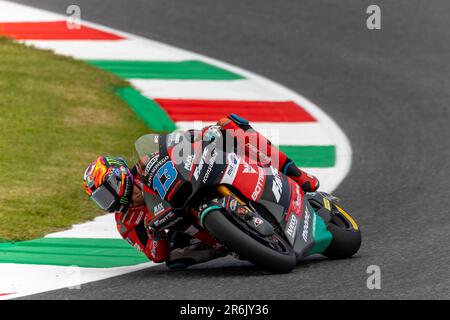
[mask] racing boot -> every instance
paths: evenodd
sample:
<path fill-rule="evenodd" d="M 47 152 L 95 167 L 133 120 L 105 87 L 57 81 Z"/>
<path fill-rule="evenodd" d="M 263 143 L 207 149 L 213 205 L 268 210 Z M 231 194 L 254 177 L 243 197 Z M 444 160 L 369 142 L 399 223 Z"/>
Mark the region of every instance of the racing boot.
<path fill-rule="evenodd" d="M 170 235 L 171 239 L 171 250 L 169 259 L 166 262 L 167 267 L 172 270 L 184 270 L 193 265 L 209 261 L 218 258 L 223 257 L 227 255 L 225 248 L 217 243 L 214 238 L 214 243 L 207 237 L 211 237 L 205 232 L 195 232 L 195 237 L 187 233 L 175 231 Z M 188 229 L 197 229 L 192 227 Z"/>
<path fill-rule="evenodd" d="M 288 159 L 288 160 L 282 169 L 282 172 L 298 183 L 304 192 L 314 192 L 318 189 L 320 184 L 318 179 L 316 177 L 309 174 L 297 167 L 292 160 Z"/>
<path fill-rule="evenodd" d="M 184 248 L 177 248 L 173 250 L 170 254 L 170 258 L 166 262 L 167 267 L 171 270 L 184 270 L 193 265 L 209 261 L 218 258 L 226 256 L 227 252 L 224 250 L 218 250 L 210 247 L 200 242 L 196 243 Z"/>

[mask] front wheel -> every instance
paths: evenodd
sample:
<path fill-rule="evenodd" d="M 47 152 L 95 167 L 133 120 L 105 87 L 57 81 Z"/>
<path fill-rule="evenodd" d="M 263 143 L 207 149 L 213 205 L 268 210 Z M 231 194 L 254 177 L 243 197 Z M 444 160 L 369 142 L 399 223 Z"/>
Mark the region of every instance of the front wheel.
<path fill-rule="evenodd" d="M 219 210 L 212 210 L 204 219 L 203 224 L 207 231 L 211 233 L 218 241 L 243 258 L 258 266 L 275 273 L 286 273 L 291 271 L 295 266 L 297 261 L 295 253 L 290 245 L 280 236 L 274 234 L 271 239 L 263 239 L 268 244 L 264 244 L 248 233 L 245 232 L 232 222 Z"/>
<path fill-rule="evenodd" d="M 361 245 L 361 233 L 359 227 L 354 219 L 350 215 L 337 205 L 335 205 L 337 210 L 333 213 L 331 221 L 328 225 L 328 229 L 331 233 L 333 238 L 328 248 L 323 253 L 323 255 L 331 259 L 342 259 L 351 257 L 358 251 Z"/>

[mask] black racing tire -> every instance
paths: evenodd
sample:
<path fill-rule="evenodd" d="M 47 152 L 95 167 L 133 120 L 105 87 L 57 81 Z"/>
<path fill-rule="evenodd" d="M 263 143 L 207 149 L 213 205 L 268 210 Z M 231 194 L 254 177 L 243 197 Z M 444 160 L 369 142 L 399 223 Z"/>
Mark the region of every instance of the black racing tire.
<path fill-rule="evenodd" d="M 340 259 L 349 258 L 356 254 L 360 248 L 362 239 L 360 229 L 358 228 L 346 227 L 337 224 L 331 221 L 328 226 L 328 230 L 332 233 L 333 238 L 329 246 L 323 253 L 323 255 L 331 259 Z"/>
<path fill-rule="evenodd" d="M 256 240 L 233 224 L 220 210 L 215 210 L 208 213 L 203 222 L 205 229 L 213 235 L 218 241 L 243 258 L 251 262 L 257 266 L 275 273 L 289 273 L 296 265 L 297 261 L 295 253 L 289 244 L 286 253 L 279 252 L 264 245 Z"/>

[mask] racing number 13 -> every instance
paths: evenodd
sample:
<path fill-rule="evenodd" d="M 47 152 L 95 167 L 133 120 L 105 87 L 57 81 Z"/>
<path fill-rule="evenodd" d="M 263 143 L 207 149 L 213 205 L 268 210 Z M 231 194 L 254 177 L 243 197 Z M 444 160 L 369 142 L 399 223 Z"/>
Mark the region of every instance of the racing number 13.
<path fill-rule="evenodd" d="M 168 190 L 174 182 L 177 175 L 177 172 L 171 160 L 161 167 L 155 175 L 153 179 L 153 186 L 154 190 L 158 192 L 159 195 L 163 200 L 166 195 Z"/>

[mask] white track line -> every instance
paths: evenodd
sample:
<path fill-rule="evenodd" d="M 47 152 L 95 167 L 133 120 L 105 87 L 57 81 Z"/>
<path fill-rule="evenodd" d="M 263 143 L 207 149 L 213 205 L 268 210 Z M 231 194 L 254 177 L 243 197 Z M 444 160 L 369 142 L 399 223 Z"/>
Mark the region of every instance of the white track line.
<path fill-rule="evenodd" d="M 76 224 L 69 230 L 58 232 L 53 233 L 46 235 L 46 238 L 87 238 L 110 239 L 122 239 L 122 238 L 115 228 L 116 223 L 115 219 L 114 214 L 105 214 L 94 219 L 94 220 L 87 223 Z"/>
<path fill-rule="evenodd" d="M 34 8 L 10 2 L 4 1 L 0 1 L 0 22 L 30 22 L 51 21 L 66 20 L 59 14 Z M 41 11 L 37 15 L 37 10 Z"/>
<path fill-rule="evenodd" d="M 262 86 L 258 83 L 248 79 L 230 81 L 228 80 L 216 80 L 212 81 L 204 80 L 200 81 L 194 80 L 155 80 L 127 79 L 145 95 L 150 98 L 172 98 L 195 99 L 228 100 L 243 100 L 266 101 L 285 101 L 287 97 L 280 95 L 278 91 L 273 91 L 269 88 Z"/>
<path fill-rule="evenodd" d="M 10 295 L 0 296 L 0 300 L 6 300 L 44 292 L 54 290 L 73 287 L 92 282 L 101 280 L 145 269 L 156 265 L 151 262 L 131 266 L 110 268 L 83 268 L 41 265 L 19 264 L 0 264 L 0 293 L 16 293 Z"/>
<path fill-rule="evenodd" d="M 190 54 L 180 54 L 176 52 L 168 52 L 159 48 L 135 39 L 127 39 L 123 40 L 97 40 L 93 41 L 79 40 L 25 40 L 24 42 L 29 45 L 35 46 L 41 49 L 45 49 L 52 50 L 58 54 L 75 57 L 78 59 L 121 60 L 137 60 L 160 61 L 174 61 L 189 60 L 195 58 Z"/>

